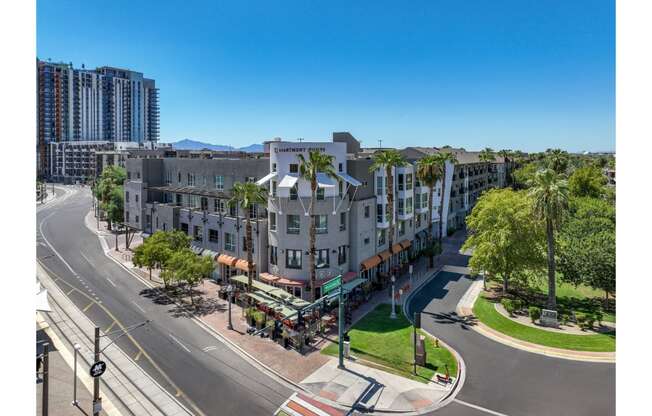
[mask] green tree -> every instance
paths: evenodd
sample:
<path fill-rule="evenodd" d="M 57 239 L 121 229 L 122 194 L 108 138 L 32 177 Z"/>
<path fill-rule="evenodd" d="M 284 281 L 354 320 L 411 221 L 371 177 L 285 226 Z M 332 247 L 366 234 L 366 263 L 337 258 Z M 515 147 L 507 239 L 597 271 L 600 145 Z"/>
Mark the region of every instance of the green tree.
<path fill-rule="evenodd" d="M 208 257 L 202 256 L 198 256 L 190 250 L 186 248 L 179 251 L 174 252 L 167 262 L 167 269 L 171 275 L 174 281 L 185 284 L 193 305 L 195 304 L 194 293 L 194 288 L 201 283 L 204 279 L 209 277 L 213 269 L 212 260 Z"/>
<path fill-rule="evenodd" d="M 486 171 L 489 172 L 491 162 L 496 160 L 495 153 L 492 149 L 487 147 L 480 152 L 479 157 L 480 161 L 484 162 L 486 166 Z"/>
<path fill-rule="evenodd" d="M 318 186 L 318 174 L 323 174 L 333 179 L 338 180 L 337 175 L 333 166 L 334 156 L 322 152 L 318 150 L 310 150 L 307 159 L 301 154 L 297 155 L 299 162 L 299 172 L 301 178 L 309 182 L 311 191 L 311 200 L 309 208 L 310 227 L 309 228 L 309 241 L 310 249 L 309 260 L 310 280 L 311 298 L 313 302 L 316 300 L 316 239 L 316 226 L 315 222 L 314 211 Z"/>
<path fill-rule="evenodd" d="M 616 270 L 615 266 L 616 258 L 615 224 L 610 218 L 594 216 L 577 216 L 566 221 L 560 232 L 559 239 L 559 269 L 562 273 L 562 280 L 576 285 L 583 284 L 605 292 L 605 307 L 608 307 L 608 298 L 610 293 L 615 293 L 616 285 Z"/>
<path fill-rule="evenodd" d="M 528 184 L 533 180 L 536 173 L 538 169 L 537 162 L 530 162 L 520 167 L 512 172 L 512 176 L 513 182 L 515 188 L 520 189 L 527 188 Z"/>
<path fill-rule="evenodd" d="M 151 271 L 153 267 L 161 270 L 161 277 L 166 288 L 174 277 L 173 273 L 165 270 L 167 263 L 174 253 L 181 251 L 186 250 L 190 247 L 190 237 L 185 233 L 179 230 L 171 231 L 163 231 L 159 230 L 148 238 L 144 240 L 142 244 L 135 249 L 133 260 L 134 264 L 139 267 L 148 267 L 151 280 Z"/>
<path fill-rule="evenodd" d="M 433 245 L 433 235 L 432 230 L 433 226 L 432 215 L 433 209 L 434 191 L 437 181 L 442 180 L 443 176 L 442 166 L 439 162 L 439 154 L 432 154 L 418 160 L 416 168 L 416 175 L 421 183 L 429 187 L 430 191 L 428 202 L 428 241 L 429 247 Z M 429 266 L 430 268 L 434 267 L 434 250 L 428 250 Z"/>
<path fill-rule="evenodd" d="M 532 215 L 533 201 L 524 191 L 514 191 L 508 188 L 490 190 L 483 194 L 478 200 L 467 220 L 469 235 L 462 249 L 465 250 L 472 249 L 472 254 L 469 265 L 473 272 L 501 278 L 503 283 L 503 293 L 507 293 L 512 278 L 528 270 L 540 270 L 545 264 L 543 244 L 543 228 Z"/>
<path fill-rule="evenodd" d="M 545 154 L 545 162 L 547 167 L 555 172 L 560 175 L 565 174 L 567 171 L 569 166 L 570 160 L 569 156 L 567 152 L 560 149 L 548 149 Z"/>
<path fill-rule="evenodd" d="M 112 230 L 112 224 L 118 217 L 120 222 L 123 214 L 117 214 L 115 211 L 118 206 L 124 207 L 124 195 L 121 196 L 121 202 L 118 201 L 115 194 L 115 189 L 119 188 L 122 193 L 122 186 L 126 178 L 126 171 L 122 167 L 111 165 L 104 168 L 95 189 L 96 196 L 100 203 L 100 208 L 107 213 L 107 229 Z"/>
<path fill-rule="evenodd" d="M 550 169 L 545 169 L 537 172 L 530 186 L 529 194 L 533 199 L 533 212 L 538 219 L 542 220 L 545 224 L 547 242 L 548 266 L 548 306 L 551 310 L 556 308 L 555 240 L 555 230 L 558 229 L 568 209 L 568 185 L 566 180 L 560 179 L 559 175 Z"/>
<path fill-rule="evenodd" d="M 232 196 L 228 203 L 229 206 L 238 206 L 245 214 L 246 219 L 245 228 L 245 248 L 247 255 L 248 280 L 247 291 L 250 292 L 253 284 L 253 277 L 255 273 L 255 266 L 253 260 L 253 248 L 252 227 L 251 223 L 254 211 L 254 206 L 266 204 L 267 200 L 267 193 L 265 189 L 255 183 L 248 182 L 246 183 L 235 183 L 232 190 Z"/>
<path fill-rule="evenodd" d="M 600 198 L 605 194 L 604 189 L 606 183 L 606 179 L 601 170 L 593 166 L 588 165 L 577 169 L 573 172 L 569 178 L 569 191 L 572 196 L 583 197 Z"/>

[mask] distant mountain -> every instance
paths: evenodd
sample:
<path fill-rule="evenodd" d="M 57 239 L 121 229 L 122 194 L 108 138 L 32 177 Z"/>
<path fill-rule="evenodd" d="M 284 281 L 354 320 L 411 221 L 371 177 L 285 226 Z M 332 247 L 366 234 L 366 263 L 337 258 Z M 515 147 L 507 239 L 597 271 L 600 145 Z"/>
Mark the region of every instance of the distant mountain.
<path fill-rule="evenodd" d="M 232 146 L 224 145 L 219 145 L 207 143 L 195 140 L 188 139 L 184 139 L 179 141 L 170 143 L 175 149 L 186 150 L 204 150 L 206 149 L 216 151 L 233 151 L 256 152 L 263 152 L 263 144 L 254 144 L 244 147 L 240 148 L 236 148 Z"/>

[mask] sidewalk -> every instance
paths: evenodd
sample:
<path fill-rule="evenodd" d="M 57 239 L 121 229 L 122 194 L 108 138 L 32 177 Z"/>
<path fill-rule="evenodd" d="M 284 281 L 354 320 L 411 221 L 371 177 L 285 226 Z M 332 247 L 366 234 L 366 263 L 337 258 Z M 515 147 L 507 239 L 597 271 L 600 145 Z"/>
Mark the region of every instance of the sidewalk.
<path fill-rule="evenodd" d="M 55 336 L 51 338 L 46 332 L 47 323 L 37 320 L 36 332 L 37 342 L 37 355 L 43 352 L 43 342 L 49 342 L 49 388 L 48 407 L 49 415 L 53 416 L 90 415 L 92 410 L 92 394 L 79 379 L 79 374 L 88 369 L 78 364 L 77 395 L 78 407 L 72 406 L 73 396 L 73 371 L 64 358 L 61 350 L 65 348 L 61 340 Z M 39 376 L 36 382 L 36 405 L 37 415 L 42 414 L 42 399 L 43 377 Z M 100 416 L 107 416 L 106 412 L 102 411 Z M 119 415 L 116 411 L 113 415 Z"/>
<path fill-rule="evenodd" d="M 410 380 L 350 361 L 346 362 L 347 370 L 338 370 L 336 359 L 319 352 L 337 338 L 336 328 L 332 328 L 324 337 L 319 339 L 302 354 L 294 350 L 287 350 L 271 339 L 248 335 L 242 308 L 232 303 L 232 322 L 235 330 L 228 330 L 228 301 L 218 298 L 219 285 L 207 279 L 196 288 L 202 298 L 193 305 L 188 300 L 174 299 L 177 306 L 172 312 L 175 316 L 195 319 L 247 360 L 255 362 L 268 371 L 292 384 L 296 390 L 304 392 L 327 403 L 351 408 L 362 401 L 375 405 L 376 409 L 394 412 L 414 412 L 432 407 L 448 393 L 448 389 L 436 383 L 426 384 Z M 105 223 L 100 223 L 100 229 L 98 233 L 95 219 L 91 212 L 85 219 L 87 227 L 98 234 L 107 255 L 149 286 L 145 296 L 154 299 L 165 295 L 158 271 L 153 270 L 150 277 L 149 271 L 135 267 L 131 261 L 131 251 L 124 251 L 124 235 L 119 235 L 119 252 L 114 251 L 115 235 L 106 231 Z M 414 273 L 411 287 L 406 286 L 411 282 L 409 274 L 398 276 L 395 286 L 397 293 L 400 288 L 405 288 L 402 298 L 397 301 L 397 306 L 421 283 L 431 276 L 436 269 L 427 270 L 427 258 L 422 258 L 414 264 Z M 371 299 L 352 312 L 352 325 L 381 303 L 391 303 L 390 292 L 386 289 L 374 293 Z M 129 246 L 132 250 L 143 242 L 137 233 Z"/>

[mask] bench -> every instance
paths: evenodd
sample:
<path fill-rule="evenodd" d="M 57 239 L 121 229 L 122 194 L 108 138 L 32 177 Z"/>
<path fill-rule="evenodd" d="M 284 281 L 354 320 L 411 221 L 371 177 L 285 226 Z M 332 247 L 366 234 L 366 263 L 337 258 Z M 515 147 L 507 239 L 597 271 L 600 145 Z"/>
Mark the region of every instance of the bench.
<path fill-rule="evenodd" d="M 436 374 L 437 380 L 439 382 L 441 382 L 445 384 L 448 384 L 451 380 L 450 376 L 443 376 L 439 374 Z"/>

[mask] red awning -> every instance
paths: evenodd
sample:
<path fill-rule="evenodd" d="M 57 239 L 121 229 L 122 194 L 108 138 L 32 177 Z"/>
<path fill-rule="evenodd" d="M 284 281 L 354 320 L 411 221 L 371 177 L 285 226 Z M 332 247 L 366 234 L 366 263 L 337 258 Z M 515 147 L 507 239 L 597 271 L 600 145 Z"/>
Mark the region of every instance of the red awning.
<path fill-rule="evenodd" d="M 260 279 L 265 281 L 269 283 L 275 283 L 280 279 L 282 279 L 278 276 L 277 276 L 267 273 L 260 273 L 259 278 L 260 276 Z"/>
<path fill-rule="evenodd" d="M 348 282 L 356 278 L 357 277 L 357 273 L 355 272 L 348 272 L 344 274 L 343 279 L 344 282 Z"/>
<path fill-rule="evenodd" d="M 293 280 L 288 279 L 283 277 L 280 277 L 279 279 L 274 282 L 274 283 L 278 285 L 291 286 L 305 286 L 306 282 L 305 281 Z"/>
<path fill-rule="evenodd" d="M 219 263 L 232 267 L 234 266 L 238 259 L 235 257 L 223 254 L 220 254 L 217 259 L 218 263 Z"/>

